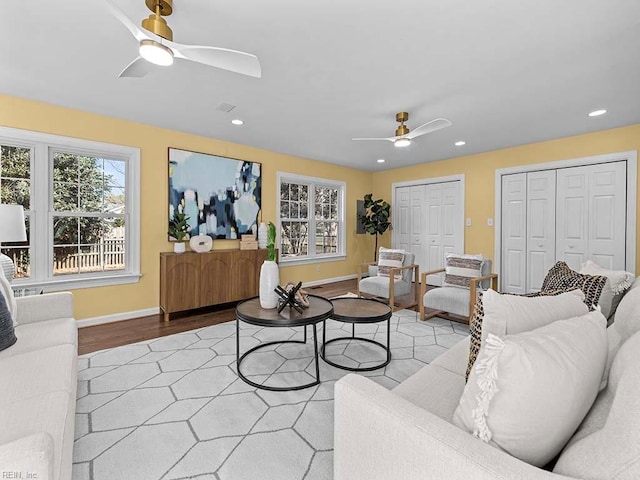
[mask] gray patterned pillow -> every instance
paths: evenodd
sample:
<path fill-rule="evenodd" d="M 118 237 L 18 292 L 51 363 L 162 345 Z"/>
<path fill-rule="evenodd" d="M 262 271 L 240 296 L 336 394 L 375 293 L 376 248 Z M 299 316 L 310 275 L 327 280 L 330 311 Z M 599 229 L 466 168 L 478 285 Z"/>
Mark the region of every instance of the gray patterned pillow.
<path fill-rule="evenodd" d="M 402 267 L 405 254 L 404 250 L 389 249 L 381 247 L 379 251 L 378 264 L 378 276 L 384 276 L 389 277 L 391 267 Z M 393 276 L 395 280 L 400 280 L 402 277 L 402 273 L 397 273 Z"/>
<path fill-rule="evenodd" d="M 0 294 L 0 352 L 16 343 L 17 339 L 16 337 L 12 318 L 7 305 L 4 295 Z"/>
<path fill-rule="evenodd" d="M 470 279 L 481 276 L 481 269 L 484 258 L 482 255 L 456 254 L 451 253 L 446 255 L 445 260 L 445 276 L 443 286 L 450 286 L 470 289 Z"/>

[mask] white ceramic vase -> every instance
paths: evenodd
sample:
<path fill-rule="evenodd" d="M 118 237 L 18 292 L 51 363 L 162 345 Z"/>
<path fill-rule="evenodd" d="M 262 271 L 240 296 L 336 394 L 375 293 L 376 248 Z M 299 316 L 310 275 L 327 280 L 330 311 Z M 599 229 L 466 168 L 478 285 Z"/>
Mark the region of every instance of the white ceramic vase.
<path fill-rule="evenodd" d="M 173 247 L 174 253 L 179 253 L 177 254 L 183 253 L 186 251 L 186 247 L 185 242 L 181 241 L 176 241 L 178 242 L 175 242 Z"/>
<path fill-rule="evenodd" d="M 266 225 L 263 221 L 259 226 L 258 231 L 258 248 L 263 249 L 267 247 L 267 242 L 268 230 Z"/>
<path fill-rule="evenodd" d="M 265 309 L 272 309 L 277 307 L 278 297 L 274 290 L 279 284 L 279 269 L 278 264 L 274 261 L 267 260 L 262 264 L 260 272 L 259 295 L 261 307 Z"/>

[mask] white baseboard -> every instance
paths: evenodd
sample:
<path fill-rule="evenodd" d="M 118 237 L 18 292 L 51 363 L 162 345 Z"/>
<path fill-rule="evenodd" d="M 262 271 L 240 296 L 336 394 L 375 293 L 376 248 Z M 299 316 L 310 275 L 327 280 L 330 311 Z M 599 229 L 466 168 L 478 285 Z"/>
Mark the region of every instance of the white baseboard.
<path fill-rule="evenodd" d="M 345 275 L 345 276 L 329 278 L 318 280 L 307 282 L 303 282 L 303 287 L 311 287 L 328 283 L 337 282 L 357 278 L 357 274 L 352 274 L 350 275 Z"/>
<path fill-rule="evenodd" d="M 155 308 L 151 308 L 108 315 L 78 320 L 77 323 L 78 328 L 103 324 L 115 322 L 137 318 L 152 315 L 160 314 L 160 307 Z"/>

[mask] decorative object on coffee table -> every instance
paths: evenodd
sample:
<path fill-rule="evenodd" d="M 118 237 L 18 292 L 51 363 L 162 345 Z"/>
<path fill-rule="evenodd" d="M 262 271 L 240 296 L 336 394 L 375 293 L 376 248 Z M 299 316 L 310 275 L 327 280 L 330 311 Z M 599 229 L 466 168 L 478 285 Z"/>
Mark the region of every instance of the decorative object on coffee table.
<path fill-rule="evenodd" d="M 210 236 L 202 234 L 194 236 L 190 238 L 189 243 L 190 249 L 198 253 L 203 253 L 207 252 L 211 250 L 213 245 L 213 240 Z"/>
<path fill-rule="evenodd" d="M 309 294 L 309 307 L 300 312 L 294 309 L 286 309 L 280 313 L 273 309 L 268 309 L 261 308 L 259 298 L 255 297 L 240 303 L 236 308 L 236 363 L 238 376 L 246 383 L 256 388 L 273 391 L 282 391 L 299 390 L 320 384 L 320 378 L 316 324 L 328 318 L 333 314 L 333 304 L 325 298 Z M 242 362 L 247 356 L 256 351 L 272 345 L 293 344 L 307 344 L 307 328 L 310 324 L 313 328 L 314 355 L 315 365 L 315 379 L 305 384 L 290 386 L 272 386 L 256 383 L 249 379 L 242 373 L 241 366 Z M 240 321 L 253 325 L 264 327 L 304 327 L 304 340 L 291 340 L 273 341 L 260 344 L 240 354 Z"/>
<path fill-rule="evenodd" d="M 304 309 L 309 307 L 308 293 L 301 289 L 302 281 L 295 285 L 290 281 L 284 288 L 278 285 L 275 289 L 276 294 L 281 298 L 278 301 L 278 313 L 282 312 L 285 307 L 294 308 L 301 313 Z"/>
<path fill-rule="evenodd" d="M 385 303 L 372 299 L 348 297 L 336 298 L 331 300 L 334 307 L 334 311 L 330 318 L 342 322 L 352 324 L 352 336 L 338 337 L 326 341 L 326 320 L 323 321 L 322 332 L 322 343 L 320 355 L 325 362 L 335 367 L 346 370 L 353 371 L 370 371 L 378 369 L 388 365 L 391 360 L 390 339 L 390 319 L 392 315 L 392 309 Z M 336 342 L 345 340 L 350 341 L 367 342 L 381 347 L 385 352 L 387 358 L 380 363 L 373 366 L 361 368 L 354 368 L 338 364 L 328 359 L 326 349 L 329 344 Z M 355 324 L 368 324 L 382 322 L 387 320 L 387 327 L 386 331 L 387 341 L 386 346 L 379 342 L 372 339 L 355 336 Z"/>
<path fill-rule="evenodd" d="M 176 212 L 170 221 L 169 224 L 168 234 L 177 242 L 174 245 L 174 253 L 184 253 L 186 249 L 184 241 L 188 239 L 188 235 L 191 228 L 188 223 L 189 217 L 185 214 L 181 212 Z"/>
<path fill-rule="evenodd" d="M 260 271 L 260 304 L 263 309 L 273 309 L 277 307 L 278 299 L 278 294 L 274 291 L 279 284 L 279 269 L 276 261 L 275 242 L 276 235 L 275 226 L 272 222 L 269 222 L 267 237 L 267 245 L 268 259 L 263 264 Z"/>

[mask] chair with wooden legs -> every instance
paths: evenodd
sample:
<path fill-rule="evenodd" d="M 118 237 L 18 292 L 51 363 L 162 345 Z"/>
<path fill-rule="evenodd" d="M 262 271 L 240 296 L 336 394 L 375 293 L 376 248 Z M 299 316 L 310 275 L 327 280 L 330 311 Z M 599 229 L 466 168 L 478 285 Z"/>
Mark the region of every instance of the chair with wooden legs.
<path fill-rule="evenodd" d="M 433 288 L 427 291 L 427 276 L 445 272 L 445 268 L 435 270 L 422 273 L 421 278 L 420 298 L 421 298 L 419 310 L 421 320 L 426 320 L 445 313 L 449 313 L 466 318 L 470 324 L 473 313 L 474 306 L 479 292 L 487 288 L 498 289 L 498 273 L 491 273 L 492 263 L 490 259 L 485 259 L 482 263 L 480 276 L 471 278 L 469 288 L 464 288 L 457 286 L 445 286 Z M 425 308 L 434 310 L 425 316 Z"/>
<path fill-rule="evenodd" d="M 404 308 L 410 308 L 419 304 L 419 295 L 420 293 L 418 284 L 419 276 L 419 266 L 413 263 L 415 258 L 414 254 L 407 252 L 404 257 L 403 263 L 401 267 L 390 267 L 389 276 L 382 276 L 376 275 L 363 278 L 364 269 L 376 264 L 375 262 L 362 264 L 358 272 L 357 283 L 357 293 L 359 297 L 363 297 L 370 296 L 385 299 L 393 311 Z M 396 304 L 396 297 L 405 296 L 410 293 L 413 287 L 414 293 L 414 298 L 412 303 L 400 305 Z M 395 281 L 395 276 L 402 271 L 402 278 Z"/>

